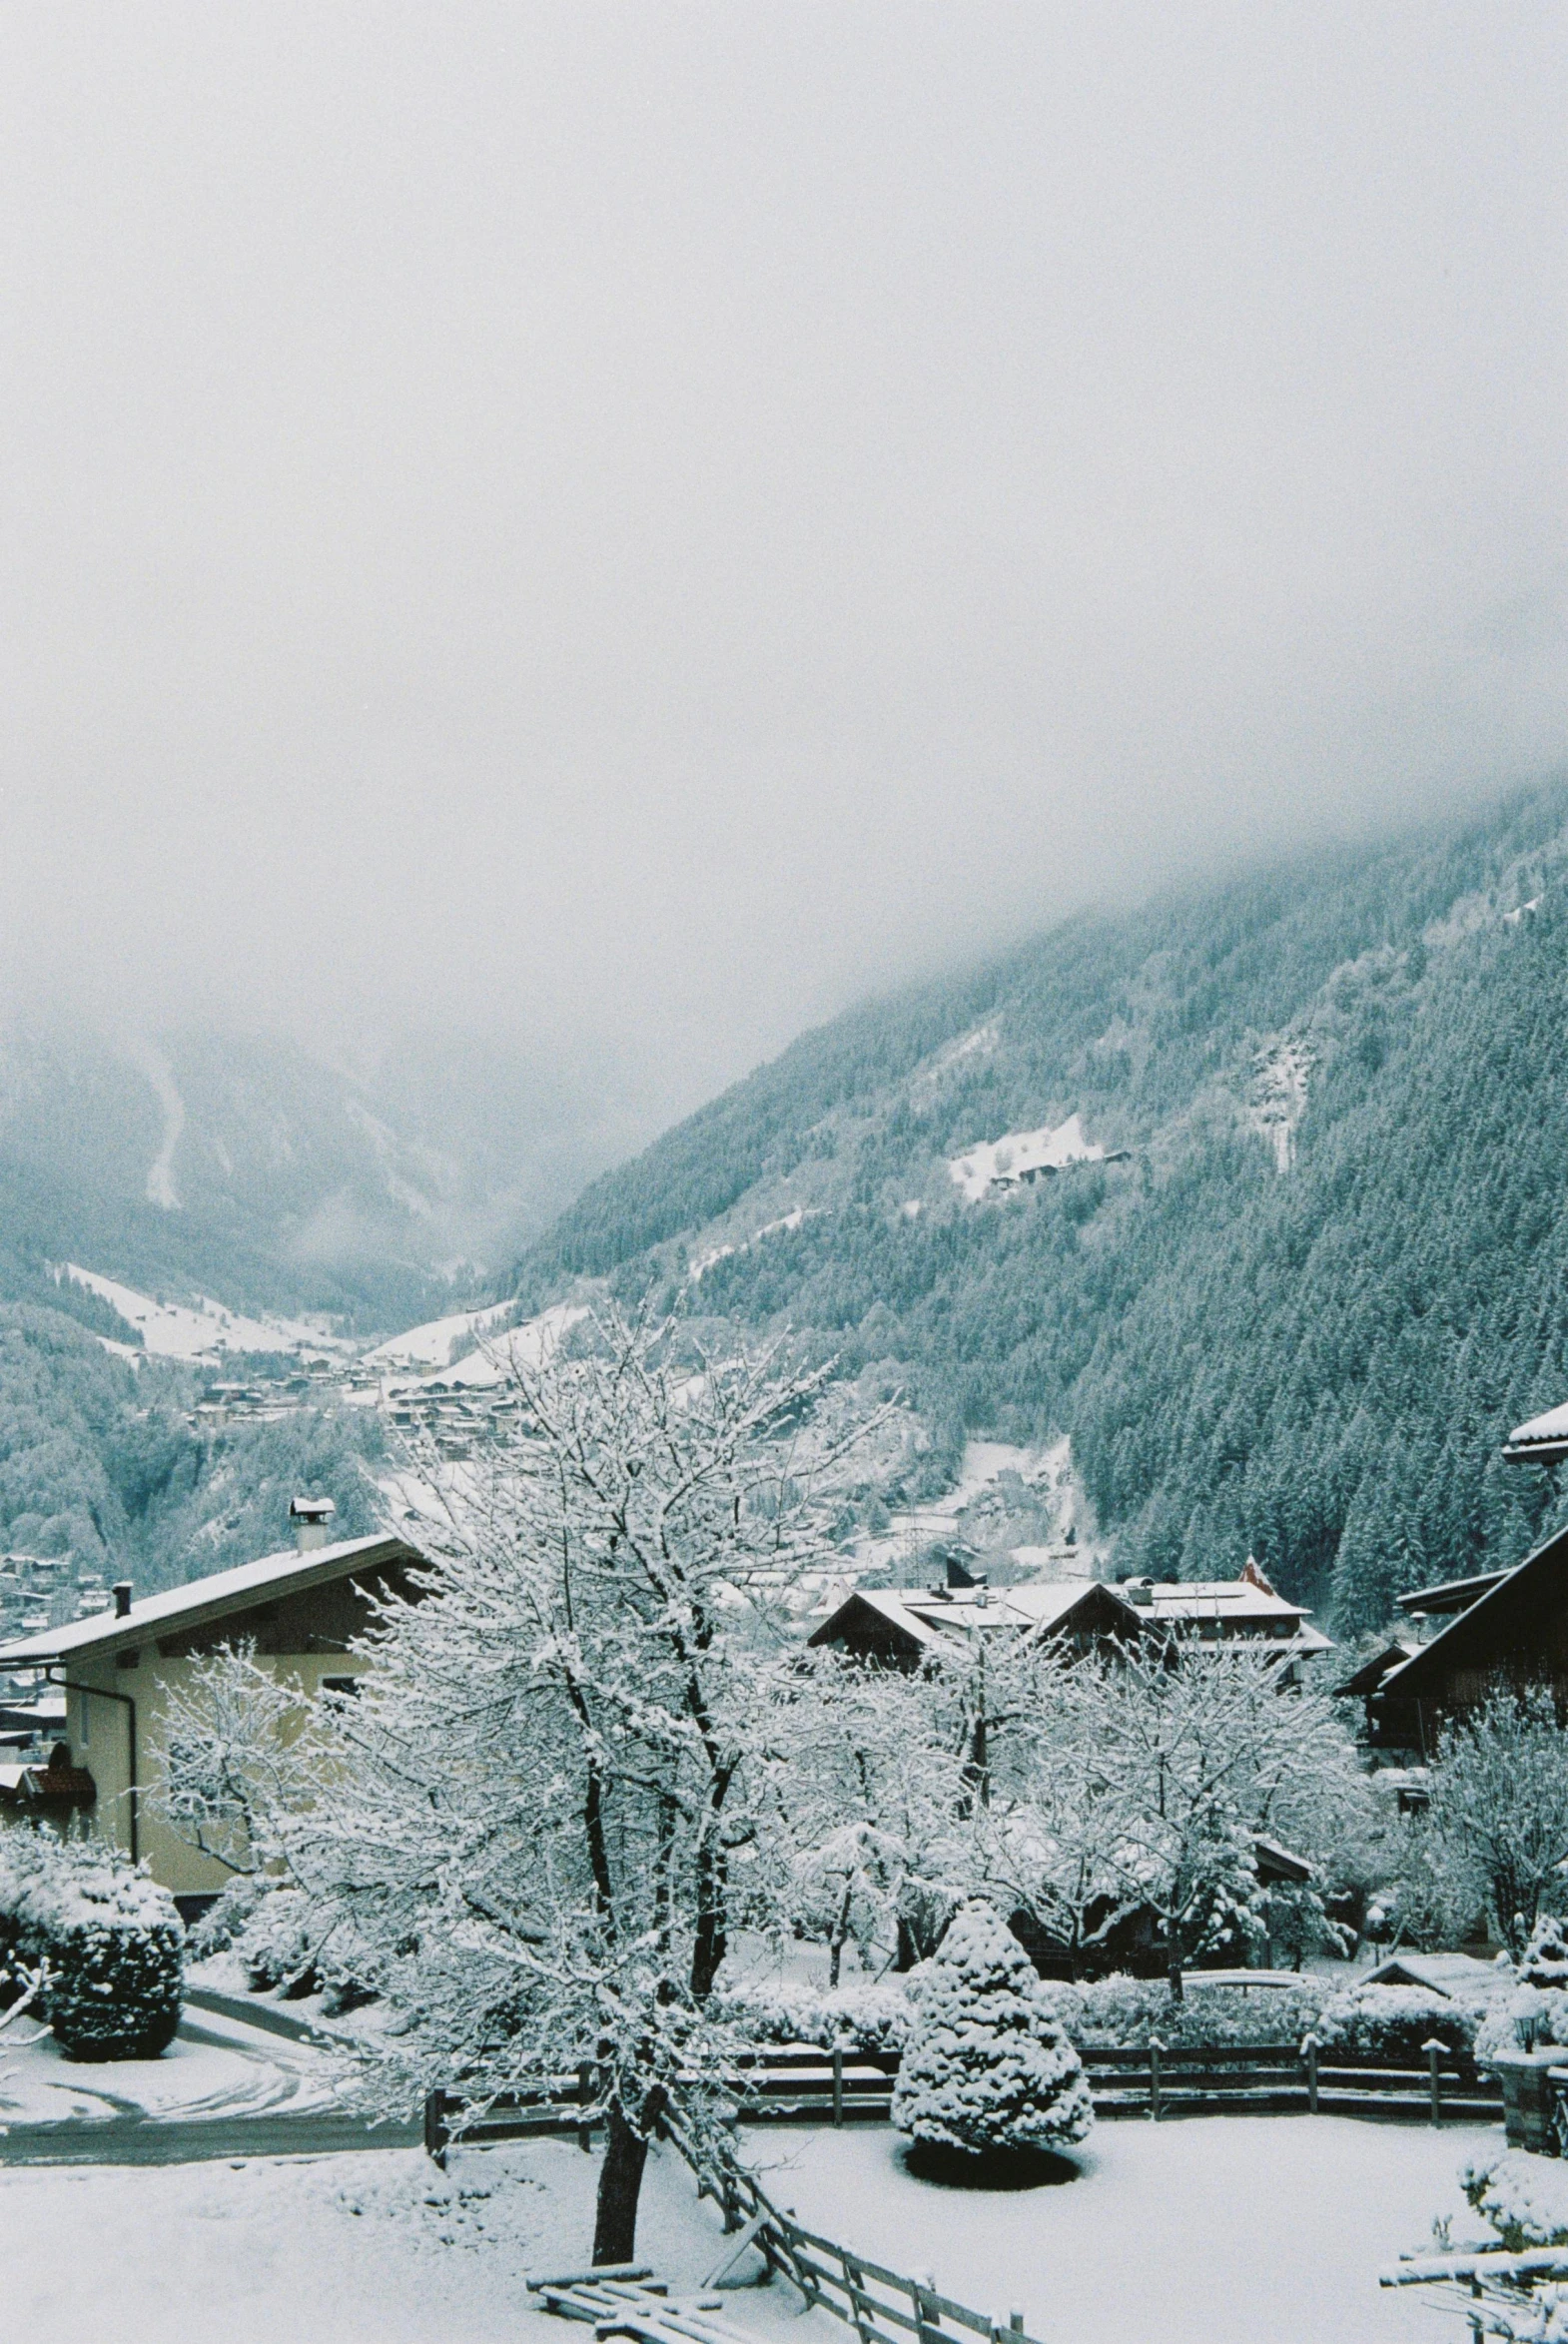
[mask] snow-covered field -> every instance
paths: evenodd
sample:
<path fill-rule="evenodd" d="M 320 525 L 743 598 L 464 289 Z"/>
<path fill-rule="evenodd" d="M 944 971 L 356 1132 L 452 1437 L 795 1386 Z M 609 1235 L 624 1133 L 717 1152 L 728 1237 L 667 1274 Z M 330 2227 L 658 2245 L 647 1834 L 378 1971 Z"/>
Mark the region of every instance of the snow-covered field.
<path fill-rule="evenodd" d="M 476 1309 L 450 1314 L 404 1331 L 365 1353 L 365 1363 L 370 1366 L 406 1367 L 428 1370 L 444 1368 L 450 1361 L 454 1344 L 467 1337 L 484 1338 L 508 1315 L 514 1305 L 507 1301 Z"/>
<path fill-rule="evenodd" d="M 950 1176 L 972 1203 L 985 1199 L 996 1179 L 1010 1176 L 1018 1178 L 1045 1168 L 1060 1169 L 1073 1163 L 1103 1161 L 1104 1148 L 1087 1140 L 1077 1112 L 1059 1127 L 1007 1135 L 993 1143 L 983 1144 L 948 1162 Z"/>
<path fill-rule="evenodd" d="M 1020 2305 L 1031 2334 L 1052 2344 L 1441 2344 L 1445 2320 L 1411 2293 L 1380 2291 L 1376 2276 L 1404 2250 L 1428 2245 L 1433 2216 L 1453 2215 L 1455 2238 L 1478 2232 L 1455 2178 L 1464 2157 L 1500 2146 L 1501 2127 L 1438 2129 L 1299 2115 L 1102 2123 L 1075 2156 L 1081 2179 L 1017 2194 L 963 2191 L 913 2180 L 904 2169 L 901 2138 L 883 2128 L 799 2135 L 753 2130 L 743 2149 L 776 2202 L 792 2207 L 802 2222 L 910 2274 L 932 2271 L 940 2290 L 1004 2321 Z"/>
<path fill-rule="evenodd" d="M 321 1322 L 268 1317 L 256 1320 L 203 1295 L 190 1305 L 163 1303 L 117 1280 L 73 1263 L 64 1263 L 59 1274 L 97 1293 L 141 1332 L 146 1350 L 153 1355 L 190 1360 L 211 1359 L 225 1353 L 349 1350 L 353 1347 L 332 1336 Z M 112 1350 L 127 1350 L 109 1338 L 100 1338 Z"/>
<path fill-rule="evenodd" d="M 587 2262 L 598 2161 L 566 2141 L 454 2153 L 444 2179 L 418 2149 L 146 2168 L 17 2167 L 0 2175 L 0 2255 L 6 2338 L 69 2336 L 106 2326 L 125 2344 L 568 2344 L 581 2332 L 536 2311 L 523 2286 L 528 2273 L 580 2268 Z M 670 2150 L 654 2151 L 645 2181 L 638 2247 L 677 2291 L 698 2288 L 724 2243 L 715 2210 L 697 2203 L 689 2172 Z M 728 2317 L 764 2344 L 844 2344 L 845 2331 L 823 2314 L 802 2315 L 790 2289 L 741 2286 L 730 2293 Z"/>

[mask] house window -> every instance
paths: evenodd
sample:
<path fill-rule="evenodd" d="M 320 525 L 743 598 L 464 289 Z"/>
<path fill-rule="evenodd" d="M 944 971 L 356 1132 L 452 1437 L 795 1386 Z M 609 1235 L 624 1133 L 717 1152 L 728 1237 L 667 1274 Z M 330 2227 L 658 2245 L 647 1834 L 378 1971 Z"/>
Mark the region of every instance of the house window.
<path fill-rule="evenodd" d="M 325 1694 L 332 1694 L 347 1698 L 357 1696 L 359 1681 L 357 1677 L 346 1675 L 340 1676 L 324 1676 L 321 1680 L 321 1691 Z"/>

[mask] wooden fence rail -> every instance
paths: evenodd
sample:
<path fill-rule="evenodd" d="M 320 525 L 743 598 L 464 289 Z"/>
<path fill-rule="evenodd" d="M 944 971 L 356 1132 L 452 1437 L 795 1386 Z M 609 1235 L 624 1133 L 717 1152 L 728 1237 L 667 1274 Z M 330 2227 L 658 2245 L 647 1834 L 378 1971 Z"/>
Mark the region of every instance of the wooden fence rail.
<path fill-rule="evenodd" d="M 697 2135 L 671 2110 L 660 2127 L 695 2173 L 699 2196 L 710 2195 L 722 2206 L 727 2230 L 739 2231 L 806 2299 L 854 2329 L 860 2344 L 952 2344 L 955 2326 L 994 2344 L 1036 2344 L 1026 2333 L 1022 2310 L 1012 2310 L 1006 2325 L 939 2293 L 930 2275 L 905 2276 L 797 2223 L 791 2211 L 775 2206 L 726 2141 Z"/>
<path fill-rule="evenodd" d="M 1158 2120 L 1202 2113 L 1293 2111 L 1350 2114 L 1406 2121 L 1487 2121 L 1502 2112 L 1501 2085 L 1458 2056 L 1430 2052 L 1420 2065 L 1403 2065 L 1372 2055 L 1320 2049 L 1309 2037 L 1306 2044 L 1168 2046 L 1084 2050 L 1082 2054 L 1099 2118 L 1152 2117 Z M 897 2052 L 858 2054 L 790 2046 L 760 2050 L 739 2069 L 745 2090 L 736 2094 L 737 2119 L 744 2123 L 888 2121 L 899 2064 Z M 574 2072 L 549 2079 L 548 2088 L 500 2096 L 469 2114 L 459 2094 L 436 2091 L 425 2102 L 425 2147 L 438 2162 L 455 2136 L 475 2143 L 575 2132 L 585 2147 L 600 2116 L 594 2068 L 586 2062 Z"/>

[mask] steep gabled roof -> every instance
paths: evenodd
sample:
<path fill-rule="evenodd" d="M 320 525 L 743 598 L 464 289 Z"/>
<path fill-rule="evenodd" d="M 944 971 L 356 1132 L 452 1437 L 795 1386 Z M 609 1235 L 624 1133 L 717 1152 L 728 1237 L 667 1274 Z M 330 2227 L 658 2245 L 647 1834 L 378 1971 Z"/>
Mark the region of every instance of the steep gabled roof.
<path fill-rule="evenodd" d="M 1543 1610 L 1556 1613 L 1568 1606 L 1568 1532 L 1565 1528 L 1510 1570 L 1500 1576 L 1411 1659 L 1385 1677 L 1380 1691 L 1402 1699 L 1438 1699 L 1453 1670 L 1476 1670 L 1516 1662 L 1530 1647 L 1532 1627 L 1538 1632 Z"/>
<path fill-rule="evenodd" d="M 428 1559 L 401 1537 L 380 1534 L 301 1552 L 293 1549 L 135 1601 L 125 1615 L 105 1611 L 0 1647 L 0 1668 L 36 1668 L 89 1653 L 103 1653 L 135 1645 L 149 1635 L 193 1628 L 252 1607 L 257 1601 L 297 1593 L 385 1564 L 424 1565 Z"/>
<path fill-rule="evenodd" d="M 1420 1648 L 1416 1643 L 1395 1641 L 1367 1660 L 1342 1683 L 1331 1689 L 1334 1697 L 1364 1697 L 1377 1691 L 1394 1670 L 1403 1666 Z"/>
<path fill-rule="evenodd" d="M 857 1589 L 811 1634 L 810 1645 L 831 1645 L 856 1628 L 863 1631 L 875 1622 L 907 1640 L 911 1651 L 931 1649 L 950 1638 L 971 1632 L 1020 1631 L 1032 1626 L 1052 1634 L 1072 1631 L 1080 1618 L 1099 1632 L 1146 1631 L 1148 1619 L 1103 1581 L 1076 1581 L 1015 1586 L 999 1589 L 915 1590 Z"/>

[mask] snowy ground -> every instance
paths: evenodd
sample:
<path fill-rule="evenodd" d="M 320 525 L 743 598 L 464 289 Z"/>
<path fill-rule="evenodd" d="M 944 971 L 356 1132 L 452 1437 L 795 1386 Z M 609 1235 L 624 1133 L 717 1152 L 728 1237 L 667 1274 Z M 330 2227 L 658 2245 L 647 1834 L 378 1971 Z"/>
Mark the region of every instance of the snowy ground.
<path fill-rule="evenodd" d="M 0 2192 L 0 2253 L 7 2337 L 74 2335 L 108 2324 L 121 2344 L 568 2344 L 583 2333 L 534 2310 L 523 2285 L 527 2273 L 582 2267 L 588 2257 L 597 2162 L 568 2142 L 546 2141 L 513 2148 L 454 2153 L 444 2180 L 417 2149 L 142 2169 L 37 2167 L 6 2172 Z M 638 2246 L 677 2290 L 698 2288 L 724 2243 L 714 2209 L 698 2205 L 688 2170 L 668 2149 L 650 2157 Z M 793 2291 L 779 2285 L 729 2291 L 727 2316 L 763 2344 L 843 2344 L 847 2332 L 821 2313 L 802 2317 Z"/>
<path fill-rule="evenodd" d="M 212 1362 L 224 1353 L 308 1351 L 349 1353 L 354 1347 L 333 1335 L 320 1319 L 254 1318 L 203 1295 L 190 1304 L 163 1303 L 110 1277 L 67 1262 L 58 1273 L 98 1294 L 141 1331 L 147 1353 L 184 1360 Z M 135 1350 L 102 1336 L 105 1347 L 135 1357 Z"/>
<path fill-rule="evenodd" d="M 337 2103 L 335 2060 L 319 2050 L 211 2013 L 189 2009 L 180 2034 L 162 2058 L 95 2063 L 67 2062 L 49 2033 L 39 2030 L 19 2044 L 16 2037 L 26 2020 L 0 2038 L 0 2128 L 44 2123 L 110 2121 L 130 2115 L 159 2119 L 294 2114 L 331 2108 Z"/>
<path fill-rule="evenodd" d="M 1433 2216 L 1453 2215 L 1455 2238 L 1478 2232 L 1455 2179 L 1464 2157 L 1501 2145 L 1501 2127 L 1432 2129 L 1328 2117 L 1288 2116 L 1102 2123 L 1078 2154 L 1079 2180 L 1018 2194 L 967 2192 L 915 2181 L 904 2169 L 900 2136 L 882 2128 L 802 2135 L 753 2130 L 743 2149 L 773 2197 L 806 2224 L 912 2275 L 931 2270 L 941 2291 L 1001 2320 L 1021 2305 L 1031 2334 L 1057 2344 L 1440 2344 L 1449 2327 L 1429 2305 L 1378 2289 L 1377 2274 L 1404 2250 L 1428 2245 Z"/>

